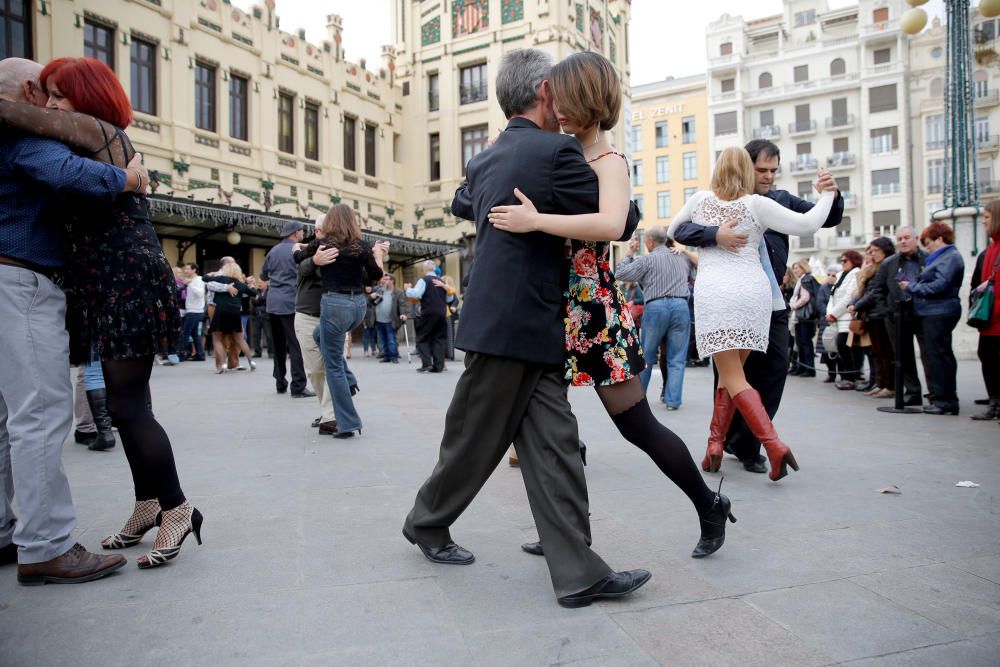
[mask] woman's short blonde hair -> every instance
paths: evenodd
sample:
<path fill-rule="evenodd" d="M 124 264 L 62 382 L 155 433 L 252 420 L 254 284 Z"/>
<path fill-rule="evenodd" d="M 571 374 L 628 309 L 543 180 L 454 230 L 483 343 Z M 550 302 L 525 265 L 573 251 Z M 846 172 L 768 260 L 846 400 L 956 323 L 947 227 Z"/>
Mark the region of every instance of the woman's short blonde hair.
<path fill-rule="evenodd" d="M 549 79 L 553 96 L 561 114 L 583 129 L 596 125 L 602 130 L 610 130 L 617 124 L 622 104 L 621 83 L 613 65 L 602 55 L 591 52 L 583 52 L 570 55 L 553 67 Z"/>
<path fill-rule="evenodd" d="M 812 269 L 807 259 L 802 259 L 795 262 L 793 266 L 797 267 L 801 270 L 804 275 L 812 273 Z"/>
<path fill-rule="evenodd" d="M 346 204 L 340 203 L 331 207 L 324 217 L 319 226 L 325 237 L 336 246 L 341 247 L 349 245 L 361 239 L 361 232 L 356 213 Z"/>
<path fill-rule="evenodd" d="M 755 175 L 754 164 L 748 152 L 743 147 L 732 147 L 724 149 L 716 163 L 711 180 L 711 189 L 718 198 L 725 201 L 731 201 L 755 192 Z"/>
<path fill-rule="evenodd" d="M 241 282 L 245 282 L 245 277 L 240 266 L 235 262 L 231 262 L 221 267 L 219 273 L 222 275 Z"/>

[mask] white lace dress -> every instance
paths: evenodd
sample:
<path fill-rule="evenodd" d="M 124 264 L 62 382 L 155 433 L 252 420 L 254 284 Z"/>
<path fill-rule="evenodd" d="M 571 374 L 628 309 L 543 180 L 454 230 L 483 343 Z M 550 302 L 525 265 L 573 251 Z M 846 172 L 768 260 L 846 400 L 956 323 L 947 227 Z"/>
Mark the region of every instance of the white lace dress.
<path fill-rule="evenodd" d="M 671 237 L 681 223 L 690 221 L 700 225 L 717 227 L 734 220 L 738 222 L 736 229 L 749 235 L 748 243 L 736 253 L 716 246 L 701 248 L 694 290 L 695 336 L 699 356 L 706 357 L 721 351 L 737 349 L 763 352 L 767 349 L 772 308 L 772 292 L 770 283 L 761 263 L 759 245 L 765 231 L 769 228 L 786 234 L 809 235 L 818 230 L 827 218 L 835 196 L 833 192 L 824 193 L 817 204 L 808 213 L 800 214 L 785 208 L 767 197 L 752 194 L 730 202 L 719 200 L 712 192 L 701 191 L 692 196 L 675 218 L 668 231 Z"/>

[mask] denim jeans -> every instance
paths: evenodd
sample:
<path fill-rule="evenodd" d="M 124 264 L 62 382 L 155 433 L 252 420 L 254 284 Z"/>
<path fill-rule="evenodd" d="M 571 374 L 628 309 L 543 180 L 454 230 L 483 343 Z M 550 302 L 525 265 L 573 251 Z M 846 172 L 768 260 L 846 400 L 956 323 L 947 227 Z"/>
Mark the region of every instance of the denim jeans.
<path fill-rule="evenodd" d="M 959 401 L 956 389 L 957 363 L 952 346 L 952 334 L 961 317 L 956 315 L 921 317 L 924 344 L 921 348 L 921 354 L 925 361 L 926 379 L 933 404 L 943 407 L 957 407 Z"/>
<path fill-rule="evenodd" d="M 648 387 L 653 366 L 656 362 L 657 348 L 665 337 L 667 346 L 667 362 L 668 372 L 665 402 L 669 407 L 675 408 L 681 406 L 683 381 L 691 326 L 691 318 L 687 299 L 666 297 L 645 304 L 641 334 L 643 352 L 646 362 L 646 369 L 639 375 L 645 391 Z"/>
<path fill-rule="evenodd" d="M 363 294 L 351 295 L 335 293 L 325 293 L 321 300 L 320 345 L 325 363 L 327 384 L 331 395 L 338 431 L 345 432 L 358 430 L 362 427 L 362 423 L 353 403 L 350 391 L 350 386 L 357 383 L 355 377 L 348 367 L 344 354 L 345 334 L 354 329 L 363 321 L 366 309 L 366 298 Z"/>
<path fill-rule="evenodd" d="M 397 339 L 396 333 L 391 322 L 376 322 L 376 329 L 378 333 L 381 348 L 386 360 L 390 360 L 399 359 Z"/>
<path fill-rule="evenodd" d="M 183 325 L 180 349 L 184 359 L 189 357 L 190 348 L 189 339 L 193 338 L 195 343 L 196 357 L 200 359 L 204 358 L 205 354 L 198 328 L 203 318 L 203 313 L 199 312 L 193 313 L 185 313 L 183 320 Z"/>

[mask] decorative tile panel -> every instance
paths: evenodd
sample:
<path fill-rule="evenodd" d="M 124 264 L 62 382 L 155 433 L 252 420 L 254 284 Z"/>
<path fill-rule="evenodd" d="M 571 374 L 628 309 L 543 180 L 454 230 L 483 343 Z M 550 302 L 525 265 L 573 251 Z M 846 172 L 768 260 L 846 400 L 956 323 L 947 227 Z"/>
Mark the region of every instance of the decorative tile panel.
<path fill-rule="evenodd" d="M 578 31 L 583 32 L 585 28 L 584 21 L 584 8 L 582 4 L 578 3 L 575 5 L 576 19 L 576 27 Z"/>
<path fill-rule="evenodd" d="M 617 47 L 615 42 L 613 38 L 609 37 L 609 59 L 612 64 L 617 64 Z"/>
<path fill-rule="evenodd" d="M 437 16 L 422 25 L 421 30 L 421 42 L 423 46 L 431 45 L 440 42 L 441 36 L 441 17 Z"/>
<path fill-rule="evenodd" d="M 524 4 L 523 0 L 502 0 L 501 7 L 501 20 L 502 24 L 510 23 L 522 20 L 524 17 Z"/>
<path fill-rule="evenodd" d="M 454 0 L 452 4 L 452 37 L 457 37 L 484 31 L 489 29 L 489 0 Z"/>

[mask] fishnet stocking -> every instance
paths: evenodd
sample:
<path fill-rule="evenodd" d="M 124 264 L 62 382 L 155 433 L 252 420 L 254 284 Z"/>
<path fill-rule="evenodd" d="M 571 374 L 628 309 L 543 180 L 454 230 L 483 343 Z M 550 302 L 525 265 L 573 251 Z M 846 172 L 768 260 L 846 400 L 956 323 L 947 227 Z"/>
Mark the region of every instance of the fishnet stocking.
<path fill-rule="evenodd" d="M 163 512 L 160 527 L 153 545 L 153 550 L 165 550 L 178 545 L 188 531 L 192 528 L 192 520 L 193 508 L 190 501 L 186 501 L 176 508 Z"/>
<path fill-rule="evenodd" d="M 160 510 L 159 500 L 154 499 L 150 500 L 137 500 L 132 514 L 126 522 L 121 532 L 132 535 L 138 534 L 153 527 L 156 516 Z"/>

